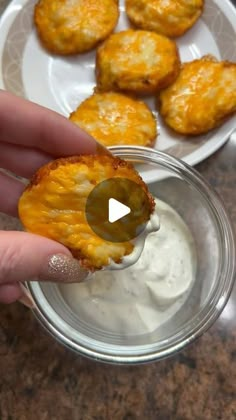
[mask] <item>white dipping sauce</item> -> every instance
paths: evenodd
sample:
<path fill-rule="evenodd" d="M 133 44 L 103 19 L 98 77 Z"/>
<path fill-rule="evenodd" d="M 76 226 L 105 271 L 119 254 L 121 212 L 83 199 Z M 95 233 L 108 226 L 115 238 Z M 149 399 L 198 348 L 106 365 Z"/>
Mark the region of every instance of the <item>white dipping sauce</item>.
<path fill-rule="evenodd" d="M 175 210 L 160 200 L 156 200 L 156 211 L 160 220 L 160 230 L 147 236 L 143 251 L 137 262 L 130 267 L 119 271 L 102 271 L 94 273 L 90 279 L 83 283 L 77 284 L 64 284 L 59 286 L 63 297 L 72 310 L 95 327 L 119 334 L 126 335 L 141 334 L 153 331 L 175 314 L 183 304 L 194 281 L 196 270 L 196 256 L 193 238 L 187 226 Z"/>

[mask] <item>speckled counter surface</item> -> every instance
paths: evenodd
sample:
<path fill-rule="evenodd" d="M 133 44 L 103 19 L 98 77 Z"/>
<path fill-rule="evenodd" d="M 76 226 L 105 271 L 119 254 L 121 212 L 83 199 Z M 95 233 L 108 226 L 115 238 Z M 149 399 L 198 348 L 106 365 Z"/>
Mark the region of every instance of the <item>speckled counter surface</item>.
<path fill-rule="evenodd" d="M 0 420 L 137 420 L 236 420 L 236 287 L 223 313 L 213 327 L 191 346 L 171 359 L 148 365 L 130 367 L 110 366 L 95 363 L 75 355 L 58 344 L 43 330 L 28 310 L 19 304 L 0 307 Z M 235 197 L 236 179 L 236 142 L 229 141 L 223 148 L 197 168 L 217 190 L 223 199 L 236 228 L 236 201 Z M 1 226 L 9 227 L 10 223 L 8 219 L 0 216 Z M 0 0 L 0 12 L 3 2 Z"/>

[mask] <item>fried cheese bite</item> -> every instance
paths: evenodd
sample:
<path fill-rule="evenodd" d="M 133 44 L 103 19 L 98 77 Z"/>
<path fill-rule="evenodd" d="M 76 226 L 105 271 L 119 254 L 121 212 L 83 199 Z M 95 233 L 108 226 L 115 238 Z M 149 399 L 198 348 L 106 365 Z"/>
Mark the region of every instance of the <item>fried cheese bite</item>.
<path fill-rule="evenodd" d="M 131 164 L 114 156 L 108 155 L 83 155 L 67 158 L 58 159 L 49 163 L 38 170 L 20 198 L 18 207 L 20 220 L 27 231 L 44 236 L 59 242 L 68 248 L 80 262 L 81 266 L 92 271 L 109 265 L 111 261 L 120 264 L 124 256 L 128 255 L 134 250 L 134 243 L 130 241 L 120 243 L 107 241 L 96 235 L 87 222 L 86 211 L 87 198 L 96 185 L 105 180 L 118 178 L 127 179 L 139 185 L 147 198 L 148 208 L 144 208 L 148 221 L 155 207 L 155 202 L 142 179 Z M 139 194 L 135 194 L 131 199 L 135 209 L 140 212 L 140 216 L 143 221 L 143 204 L 139 188 Z M 130 195 L 130 191 L 126 191 L 126 184 L 123 182 L 122 193 Z M 100 209 L 95 219 L 94 223 L 99 224 Z"/>
<path fill-rule="evenodd" d="M 174 84 L 161 92 L 160 97 L 160 112 L 166 124 L 178 133 L 189 135 L 197 135 L 205 133 L 222 124 L 226 118 L 236 111 L 236 63 L 218 61 L 209 55 L 200 59 L 184 64 L 180 73 Z"/>
<path fill-rule="evenodd" d="M 161 35 L 151 32 L 139 30 L 128 30 L 113 34 L 97 49 L 96 64 L 97 91 L 123 91 L 134 92 L 142 94 L 151 94 L 173 83 L 178 75 L 180 68 L 180 60 L 178 50 L 175 42 Z"/>
<path fill-rule="evenodd" d="M 153 146 L 155 140 L 157 135 L 157 127 L 155 118 L 148 106 L 143 102 L 122 94 L 113 92 L 96 93 L 81 103 L 77 109 L 70 115 L 69 119 L 90 134 L 98 141 L 105 146 L 126 145 Z"/>
<path fill-rule="evenodd" d="M 126 0 L 126 11 L 129 18 L 132 23 L 139 28 L 153 31 L 171 37 L 177 37 L 183 35 L 187 30 L 191 28 L 200 16 L 203 9 L 204 0 Z"/>
<path fill-rule="evenodd" d="M 117 24 L 119 16 L 118 4 L 118 0 L 76 0 L 40 0 L 35 7 L 34 20 L 39 37 L 43 44 L 50 52 L 63 55 L 82 53 L 90 50 L 109 35 Z"/>

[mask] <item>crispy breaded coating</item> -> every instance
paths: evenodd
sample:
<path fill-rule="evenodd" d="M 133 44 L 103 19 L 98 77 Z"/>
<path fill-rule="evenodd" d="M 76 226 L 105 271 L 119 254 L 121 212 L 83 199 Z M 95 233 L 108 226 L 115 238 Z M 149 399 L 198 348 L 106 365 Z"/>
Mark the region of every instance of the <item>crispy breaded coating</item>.
<path fill-rule="evenodd" d="M 131 22 L 139 28 L 153 31 L 171 37 L 176 37 L 184 34 L 187 30 L 191 28 L 200 16 L 203 9 L 204 0 L 126 0 L 126 11 Z"/>
<path fill-rule="evenodd" d="M 173 85 L 160 93 L 160 112 L 166 124 L 179 133 L 190 135 L 196 135 L 205 133 L 223 123 L 225 119 L 236 111 L 236 63 L 218 61 L 209 56 L 184 64 L 179 76 Z"/>
<path fill-rule="evenodd" d="M 88 196 L 95 186 L 105 180 L 112 178 L 124 178 L 132 181 L 139 185 L 147 196 L 149 208 L 147 209 L 150 216 L 155 206 L 154 200 L 148 190 L 146 185 L 131 164 L 111 155 L 82 155 L 69 158 L 58 159 L 46 165 L 37 171 L 30 184 L 26 189 L 20 199 L 18 208 L 20 219 L 27 231 L 47 237 L 65 245 L 80 262 L 82 266 L 91 270 L 98 269 L 109 264 L 111 260 L 119 264 L 125 255 L 129 255 L 133 251 L 134 245 L 131 241 L 117 243 L 107 241 L 96 235 L 87 222 L 86 213 L 86 204 Z M 142 198 L 135 195 L 134 200 L 136 208 L 142 208 Z M 99 213 L 95 222 L 99 223 Z"/>
<path fill-rule="evenodd" d="M 93 95 L 81 103 L 75 112 L 70 115 L 70 120 L 86 131 L 102 144 L 105 146 L 126 145 L 153 146 L 157 134 L 156 121 L 151 111 L 145 103 L 122 94 L 111 92 L 106 93 L 98 93 Z"/>
<path fill-rule="evenodd" d="M 95 47 L 98 43 L 106 38 L 112 31 L 116 25 L 119 17 L 118 0 L 40 0 L 35 7 L 34 20 L 40 39 L 44 45 L 50 52 L 63 55 L 81 53 L 88 51 Z"/>
<path fill-rule="evenodd" d="M 143 94 L 150 94 L 170 85 L 176 78 L 180 69 L 180 62 L 178 50 L 175 42 L 163 36 L 152 32 L 136 30 L 127 30 L 112 35 L 97 49 L 96 66 L 97 90 L 102 91 L 116 90 L 135 92 Z"/>

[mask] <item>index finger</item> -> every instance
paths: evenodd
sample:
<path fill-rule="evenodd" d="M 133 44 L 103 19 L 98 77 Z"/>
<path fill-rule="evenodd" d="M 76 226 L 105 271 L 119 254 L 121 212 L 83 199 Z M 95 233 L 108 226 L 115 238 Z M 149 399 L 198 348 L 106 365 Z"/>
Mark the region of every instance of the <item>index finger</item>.
<path fill-rule="evenodd" d="M 78 154 L 93 154 L 97 152 L 98 143 L 88 134 L 64 117 L 50 110 L 15 96 L 7 92 L 0 90 L 0 141 L 28 147 L 40 149 L 45 152 L 55 157 L 68 156 Z"/>

